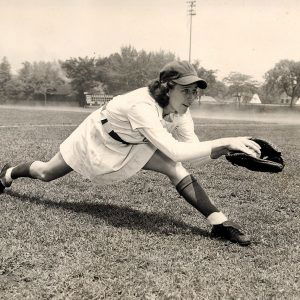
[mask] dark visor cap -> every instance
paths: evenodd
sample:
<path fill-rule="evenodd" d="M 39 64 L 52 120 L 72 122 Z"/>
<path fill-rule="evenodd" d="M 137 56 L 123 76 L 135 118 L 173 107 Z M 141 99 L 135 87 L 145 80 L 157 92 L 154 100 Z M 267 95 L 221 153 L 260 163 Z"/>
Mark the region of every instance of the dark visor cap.
<path fill-rule="evenodd" d="M 195 83 L 197 83 L 198 87 L 202 89 L 206 89 L 207 85 L 206 81 L 198 77 L 197 73 L 194 68 L 189 62 L 185 61 L 173 61 L 164 66 L 160 72 L 159 81 L 165 83 L 163 82 L 168 82 L 172 81 L 178 84 L 183 85 L 189 85 Z"/>

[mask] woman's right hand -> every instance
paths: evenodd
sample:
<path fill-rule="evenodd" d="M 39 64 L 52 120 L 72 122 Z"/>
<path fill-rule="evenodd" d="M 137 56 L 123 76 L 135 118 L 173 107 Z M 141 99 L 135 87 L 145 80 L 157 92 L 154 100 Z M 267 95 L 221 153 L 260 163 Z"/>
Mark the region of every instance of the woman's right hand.
<path fill-rule="evenodd" d="M 219 156 L 225 155 L 230 151 L 234 150 L 237 151 L 241 151 L 245 153 L 254 157 L 256 157 L 260 156 L 260 146 L 256 143 L 253 141 L 249 139 L 252 137 L 231 137 L 229 138 L 223 138 L 215 140 L 212 141 L 212 147 L 211 158 L 215 159 L 221 157 Z"/>

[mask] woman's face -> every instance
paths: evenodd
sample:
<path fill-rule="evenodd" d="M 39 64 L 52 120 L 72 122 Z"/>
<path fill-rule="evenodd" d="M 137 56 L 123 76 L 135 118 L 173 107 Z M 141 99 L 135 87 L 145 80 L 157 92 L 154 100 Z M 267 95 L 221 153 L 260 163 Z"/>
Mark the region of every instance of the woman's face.
<path fill-rule="evenodd" d="M 173 89 L 170 89 L 169 94 L 169 103 L 168 108 L 169 112 L 177 113 L 180 114 L 184 114 L 197 97 L 198 95 L 198 90 L 197 85 L 198 84 L 194 83 L 193 84 L 184 86 L 176 84 Z"/>

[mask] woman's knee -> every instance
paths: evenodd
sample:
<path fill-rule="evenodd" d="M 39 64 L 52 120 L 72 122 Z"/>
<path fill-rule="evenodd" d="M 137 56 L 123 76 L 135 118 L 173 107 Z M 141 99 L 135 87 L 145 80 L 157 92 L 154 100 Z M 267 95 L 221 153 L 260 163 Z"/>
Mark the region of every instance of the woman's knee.
<path fill-rule="evenodd" d="M 52 181 L 65 175 L 72 171 L 72 168 L 68 165 L 67 165 L 59 151 L 54 157 L 47 162 L 36 161 L 32 164 L 30 168 L 30 172 L 32 176 L 33 177 L 46 182 Z"/>
<path fill-rule="evenodd" d="M 51 171 L 48 166 L 46 162 L 36 161 L 30 166 L 30 172 L 32 176 L 33 177 L 42 181 L 47 182 L 48 182 L 54 179 L 53 173 Z"/>
<path fill-rule="evenodd" d="M 189 175 L 189 172 L 183 167 L 181 163 L 175 163 L 174 165 L 170 166 L 169 167 L 168 174 L 166 174 L 174 185 L 176 185 L 185 177 Z"/>
<path fill-rule="evenodd" d="M 168 157 L 164 154 L 161 151 L 157 150 L 152 157 L 144 167 L 144 169 L 149 170 L 155 171 L 165 175 L 168 176 L 172 183 L 176 185 L 179 182 L 190 173 L 185 169 L 181 163 L 175 162 Z"/>

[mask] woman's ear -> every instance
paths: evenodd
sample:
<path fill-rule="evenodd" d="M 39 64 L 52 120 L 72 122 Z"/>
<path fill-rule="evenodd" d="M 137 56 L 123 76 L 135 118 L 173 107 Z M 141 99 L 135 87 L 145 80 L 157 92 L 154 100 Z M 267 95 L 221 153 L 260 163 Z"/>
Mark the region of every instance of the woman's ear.
<path fill-rule="evenodd" d="M 177 84 L 171 81 L 167 83 L 167 87 L 170 89 L 173 89 L 175 86 Z"/>

